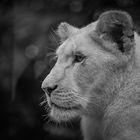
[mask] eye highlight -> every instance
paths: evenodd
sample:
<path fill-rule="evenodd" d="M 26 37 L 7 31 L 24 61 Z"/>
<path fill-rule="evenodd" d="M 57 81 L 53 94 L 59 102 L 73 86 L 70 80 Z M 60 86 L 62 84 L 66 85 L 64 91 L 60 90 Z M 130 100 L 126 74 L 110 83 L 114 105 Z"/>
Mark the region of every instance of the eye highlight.
<path fill-rule="evenodd" d="M 74 63 L 78 63 L 82 62 L 85 58 L 85 56 L 83 54 L 79 53 L 78 53 L 74 55 Z"/>

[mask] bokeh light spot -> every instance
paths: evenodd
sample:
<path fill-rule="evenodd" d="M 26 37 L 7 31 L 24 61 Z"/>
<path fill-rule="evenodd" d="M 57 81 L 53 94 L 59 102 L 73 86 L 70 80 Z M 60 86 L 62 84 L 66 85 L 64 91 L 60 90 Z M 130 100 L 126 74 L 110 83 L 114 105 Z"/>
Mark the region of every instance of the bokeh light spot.
<path fill-rule="evenodd" d="M 31 46 L 30 44 L 27 48 L 26 46 L 25 53 L 26 57 L 30 58 L 31 59 L 35 58 L 38 54 L 39 52 L 39 47 L 33 44 Z"/>
<path fill-rule="evenodd" d="M 74 12 L 78 12 L 82 11 L 83 8 L 82 3 L 83 2 L 76 0 L 78 1 L 72 1 L 70 5 L 70 9 Z"/>

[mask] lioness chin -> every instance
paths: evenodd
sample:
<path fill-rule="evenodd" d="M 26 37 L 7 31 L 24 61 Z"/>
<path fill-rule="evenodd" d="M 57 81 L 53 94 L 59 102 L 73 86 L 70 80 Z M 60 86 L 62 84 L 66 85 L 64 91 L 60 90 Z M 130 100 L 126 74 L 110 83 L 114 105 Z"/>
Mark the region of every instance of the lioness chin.
<path fill-rule="evenodd" d="M 60 38 L 62 43 L 56 51 L 57 61 L 50 73 L 44 80 L 42 84 L 42 87 L 46 94 L 49 105 L 51 109 L 50 113 L 50 117 L 57 121 L 66 121 L 78 116 L 81 117 L 81 127 L 84 139 L 85 140 L 140 140 L 140 77 L 139 56 L 140 38 L 134 30 L 133 23 L 131 16 L 125 12 L 113 10 L 112 11 L 108 11 L 101 14 L 98 20 L 83 28 L 79 29 L 66 23 L 61 23 L 58 28 L 57 33 Z"/>

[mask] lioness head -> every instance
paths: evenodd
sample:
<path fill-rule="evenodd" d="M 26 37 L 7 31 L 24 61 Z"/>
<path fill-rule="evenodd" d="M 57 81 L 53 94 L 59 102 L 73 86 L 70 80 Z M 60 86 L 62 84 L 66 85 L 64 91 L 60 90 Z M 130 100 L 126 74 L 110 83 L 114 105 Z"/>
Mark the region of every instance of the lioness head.
<path fill-rule="evenodd" d="M 91 94 L 96 94 L 93 92 L 89 92 L 90 88 L 97 87 L 101 82 L 102 84 L 108 75 L 108 80 L 112 76 L 107 74 L 127 66 L 131 61 L 134 54 L 134 38 L 133 25 L 131 17 L 127 13 L 120 11 L 109 11 L 103 13 L 96 22 L 92 23 L 86 27 L 79 29 L 72 26 L 66 23 L 61 23 L 58 28 L 57 32 L 61 39 L 62 43 L 56 51 L 57 61 L 55 65 L 52 69 L 50 73 L 44 80 L 42 84 L 42 87 L 46 94 L 49 106 L 51 107 L 50 116 L 57 121 L 65 121 L 69 119 L 73 118 L 79 115 L 83 111 L 81 110 L 85 110 L 90 102 Z"/>

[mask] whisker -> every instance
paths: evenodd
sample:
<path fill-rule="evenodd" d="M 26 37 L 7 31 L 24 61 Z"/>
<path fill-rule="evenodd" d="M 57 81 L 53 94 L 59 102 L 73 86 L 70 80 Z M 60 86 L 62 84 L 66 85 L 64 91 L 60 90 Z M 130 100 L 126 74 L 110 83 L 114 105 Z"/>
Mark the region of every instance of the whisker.
<path fill-rule="evenodd" d="M 46 57 L 50 57 L 49 60 L 49 65 L 52 61 L 56 61 L 57 60 L 57 56 L 55 52 L 49 52 L 46 56 Z"/>
<path fill-rule="evenodd" d="M 57 34 L 56 29 L 55 31 L 53 27 L 51 27 L 51 33 L 56 36 L 57 36 Z"/>
<path fill-rule="evenodd" d="M 55 35 L 55 37 L 58 37 L 57 31 L 53 29 L 55 28 L 51 27 L 51 32 L 52 30 L 53 35 Z M 57 42 L 58 42 L 58 41 L 57 40 Z"/>
<path fill-rule="evenodd" d="M 48 101 L 44 100 L 38 105 L 42 106 Z"/>
<path fill-rule="evenodd" d="M 84 97 L 83 97 L 80 95 L 75 95 L 76 97 L 88 102 L 88 99 Z"/>
<path fill-rule="evenodd" d="M 55 52 L 48 52 L 46 55 L 46 57 L 49 57 L 56 56 Z"/>
<path fill-rule="evenodd" d="M 89 102 L 89 100 L 87 98 L 83 97 L 80 96 L 82 95 L 76 95 L 77 97 L 87 102 Z M 93 105 L 97 107 L 101 107 L 97 104 L 92 102 Z"/>
<path fill-rule="evenodd" d="M 59 43 L 56 38 L 54 34 L 51 32 L 50 33 L 50 37 L 51 35 L 52 39 L 56 44 L 57 45 L 59 45 Z"/>
<path fill-rule="evenodd" d="M 47 104 L 44 108 L 46 112 L 49 112 L 50 110 L 50 108 Z"/>
<path fill-rule="evenodd" d="M 55 61 L 57 61 L 57 56 L 55 54 L 50 60 L 50 62 Z"/>
<path fill-rule="evenodd" d="M 73 127 L 73 125 L 70 119 L 69 121 L 68 121 L 71 127 L 72 129 Z"/>
<path fill-rule="evenodd" d="M 47 120 L 46 122 L 48 124 L 51 123 L 51 119 L 49 118 L 49 116 L 47 118 L 44 119 Z M 47 119 L 48 119 L 48 120 Z"/>
<path fill-rule="evenodd" d="M 41 99 L 45 99 L 46 97 L 46 95 L 44 94 L 39 98 Z"/>
<path fill-rule="evenodd" d="M 50 51 L 55 52 L 57 50 L 54 48 L 50 47 L 46 48 Z"/>
<path fill-rule="evenodd" d="M 44 121 L 48 120 L 47 121 L 50 119 L 48 114 L 43 114 L 45 115 L 42 115 Z"/>
<path fill-rule="evenodd" d="M 49 117 L 48 114 L 43 114 L 45 115 L 41 115 L 44 117 Z"/>

